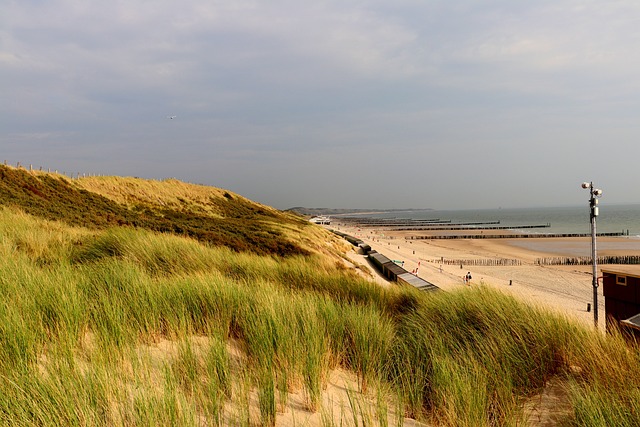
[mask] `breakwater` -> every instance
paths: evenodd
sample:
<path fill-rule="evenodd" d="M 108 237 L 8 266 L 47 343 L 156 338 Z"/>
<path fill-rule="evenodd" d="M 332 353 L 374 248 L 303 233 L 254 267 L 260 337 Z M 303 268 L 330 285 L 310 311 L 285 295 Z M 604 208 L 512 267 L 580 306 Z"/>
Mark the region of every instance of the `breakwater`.
<path fill-rule="evenodd" d="M 432 240 L 455 239 L 514 239 L 537 238 L 566 238 L 587 237 L 591 237 L 591 234 L 587 233 L 544 233 L 528 234 L 524 233 L 522 234 L 475 234 L 453 235 L 414 236 L 406 236 L 405 240 Z M 602 237 L 616 237 L 629 235 L 624 232 L 616 232 L 614 233 L 598 233 L 597 236 Z"/>
<path fill-rule="evenodd" d="M 432 231 L 439 231 L 444 230 L 448 231 L 453 230 L 467 230 L 471 231 L 476 230 L 505 230 L 524 229 L 545 228 L 549 228 L 551 224 L 533 225 L 511 226 L 494 226 L 488 225 L 476 226 L 464 224 L 458 224 L 454 225 L 449 225 L 440 227 L 432 226 L 422 226 L 402 228 L 396 227 L 392 228 L 393 231 L 416 231 L 420 230 L 425 231 L 431 230 Z"/>
<path fill-rule="evenodd" d="M 419 224 L 428 223 L 432 224 L 445 223 L 451 223 L 451 220 L 433 219 L 422 219 L 400 218 L 383 218 L 357 217 L 340 217 L 339 220 L 341 222 L 348 223 L 356 225 L 377 225 L 400 224 L 414 224 L 421 223 Z"/>
<path fill-rule="evenodd" d="M 449 259 L 443 258 L 441 259 L 426 260 L 428 262 L 436 264 L 449 265 L 483 266 L 518 266 L 522 265 L 522 260 L 501 258 L 493 259 L 488 258 L 466 259 Z"/>
<path fill-rule="evenodd" d="M 379 272 L 389 280 L 402 284 L 410 285 L 419 290 L 426 291 L 431 291 L 440 290 L 437 286 L 409 272 L 392 260 L 380 253 L 371 249 L 371 247 L 363 241 L 347 234 L 335 230 L 331 230 L 334 234 L 338 235 L 348 241 L 353 245 L 357 247 L 363 254 L 368 256 L 368 258 Z"/>

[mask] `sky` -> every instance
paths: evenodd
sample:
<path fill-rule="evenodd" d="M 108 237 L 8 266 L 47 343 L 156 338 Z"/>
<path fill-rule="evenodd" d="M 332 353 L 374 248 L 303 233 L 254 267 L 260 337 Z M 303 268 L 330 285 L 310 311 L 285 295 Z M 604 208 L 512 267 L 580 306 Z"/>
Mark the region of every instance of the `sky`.
<path fill-rule="evenodd" d="M 588 0 L 129 0 L 0 0 L 0 161 L 67 172 L 161 179 L 175 177 L 183 181 L 220 187 L 280 209 L 293 207 L 474 209 L 478 208 L 586 205 L 590 194 L 579 185 L 588 180 L 604 191 L 600 204 L 640 203 L 640 143 L 640 2 L 633 0 L 592 1 Z"/>

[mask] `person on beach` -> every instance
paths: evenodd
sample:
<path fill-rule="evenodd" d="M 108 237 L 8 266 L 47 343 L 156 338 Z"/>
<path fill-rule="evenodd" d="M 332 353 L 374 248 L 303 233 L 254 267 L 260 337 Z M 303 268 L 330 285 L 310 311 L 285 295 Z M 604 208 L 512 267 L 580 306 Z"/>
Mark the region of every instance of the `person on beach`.
<path fill-rule="evenodd" d="M 465 277 L 465 281 L 467 285 L 469 285 L 472 278 L 471 274 L 469 271 Z"/>

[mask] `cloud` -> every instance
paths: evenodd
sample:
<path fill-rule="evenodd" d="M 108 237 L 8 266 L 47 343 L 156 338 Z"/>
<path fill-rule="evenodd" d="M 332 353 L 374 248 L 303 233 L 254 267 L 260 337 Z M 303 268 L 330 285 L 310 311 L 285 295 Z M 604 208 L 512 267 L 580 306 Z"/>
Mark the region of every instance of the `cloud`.
<path fill-rule="evenodd" d="M 105 173 L 160 177 L 166 174 L 215 185 L 230 184 L 232 190 L 249 195 L 263 192 L 283 207 L 304 196 L 301 188 L 328 185 L 322 200 L 344 203 L 356 192 L 359 206 L 371 206 L 377 198 L 366 199 L 366 182 L 343 170 L 361 162 L 360 170 L 377 170 L 380 188 L 394 189 L 399 180 L 444 180 L 441 193 L 428 196 L 441 207 L 470 198 L 467 182 L 496 183 L 507 169 L 513 186 L 535 178 L 538 168 L 547 167 L 550 180 L 561 181 L 583 172 L 583 166 L 597 163 L 586 153 L 595 152 L 607 138 L 611 152 L 629 151 L 622 163 L 640 153 L 628 144 L 637 139 L 638 80 L 640 31 L 635 23 L 640 7 L 635 2 L 529 1 L 348 1 L 301 2 L 290 0 L 257 1 L 145 0 L 102 2 L 24 0 L 5 2 L 0 20 L 0 82 L 6 102 L 0 105 L 0 144 L 8 157 L 62 169 L 98 169 Z M 462 156 L 472 156 L 476 163 L 488 165 L 476 172 L 460 167 Z M 552 153 L 574 156 L 563 171 Z M 500 168 L 500 164 L 526 162 L 521 168 Z M 399 194 L 395 203 L 405 204 L 414 199 Z M 345 176 L 354 178 L 353 189 L 344 186 Z M 391 162 L 412 166 L 398 169 L 387 167 Z M 609 175 L 624 184 L 619 172 L 609 171 Z M 168 115 L 178 115 L 178 120 L 166 121 Z M 497 200 L 509 191 L 491 195 Z"/>

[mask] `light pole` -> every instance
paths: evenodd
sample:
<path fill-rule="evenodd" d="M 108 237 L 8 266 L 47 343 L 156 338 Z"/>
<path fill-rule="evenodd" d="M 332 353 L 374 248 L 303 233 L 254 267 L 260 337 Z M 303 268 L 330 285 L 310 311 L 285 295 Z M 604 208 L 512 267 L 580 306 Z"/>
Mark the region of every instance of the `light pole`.
<path fill-rule="evenodd" d="M 593 182 L 582 182 L 582 188 L 590 190 L 590 197 L 589 201 L 590 211 L 591 235 L 592 274 L 593 295 L 594 315 L 594 324 L 597 329 L 598 326 L 598 310 L 597 295 L 598 289 L 597 266 L 596 234 L 596 218 L 599 214 L 598 209 L 598 199 L 602 194 L 602 190 L 594 188 Z"/>

